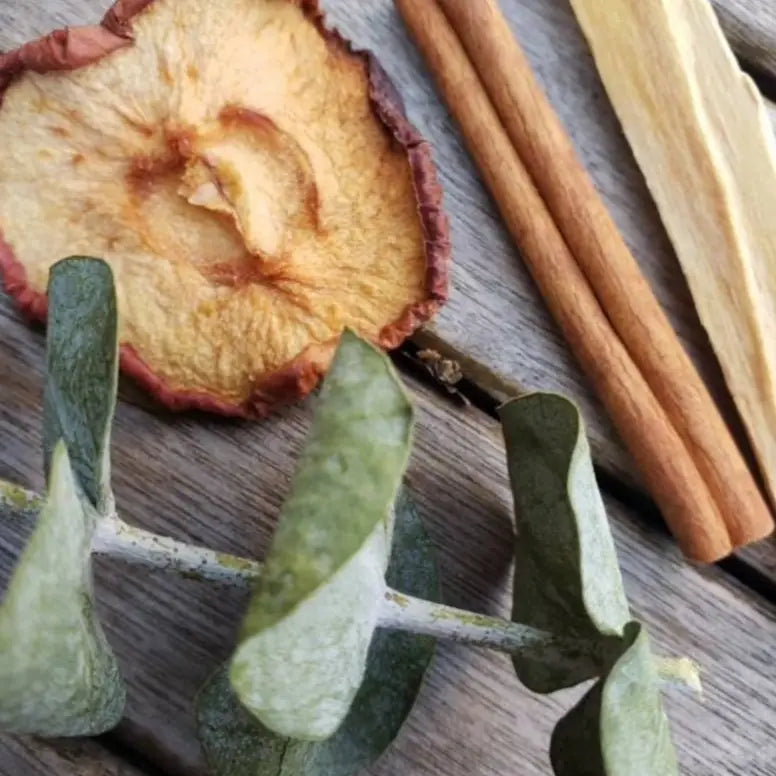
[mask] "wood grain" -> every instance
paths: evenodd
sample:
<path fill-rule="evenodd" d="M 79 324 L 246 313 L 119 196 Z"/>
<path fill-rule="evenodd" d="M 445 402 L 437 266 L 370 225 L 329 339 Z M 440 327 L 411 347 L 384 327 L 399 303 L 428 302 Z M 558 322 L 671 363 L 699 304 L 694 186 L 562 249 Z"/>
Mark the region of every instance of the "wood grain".
<path fill-rule="evenodd" d="M 403 94 L 411 117 L 433 144 L 451 217 L 454 258 L 451 300 L 436 321 L 416 341 L 459 360 L 469 377 L 498 398 L 533 388 L 558 390 L 578 400 L 589 423 L 591 440 L 598 464 L 630 483 L 640 483 L 631 461 L 544 306 L 468 156 L 455 125 L 436 94 L 427 73 L 390 0 L 322 0 L 331 21 L 359 45 L 375 51 Z M 703 329 L 699 323 L 683 276 L 642 178 L 619 128 L 567 0 L 503 0 L 502 5 L 540 80 L 570 134 L 581 157 L 669 317 L 738 438 L 745 442 L 745 436 Z M 0 0 L 0 49 L 16 45 L 55 26 L 97 19 L 108 5 L 108 0 L 51 0 L 43 6 L 27 0 L 12 3 Z M 729 4 L 743 5 L 745 0 L 725 0 Z M 776 545 L 769 544 L 766 553 L 776 553 Z"/>
<path fill-rule="evenodd" d="M 412 117 L 435 144 L 452 216 L 456 255 L 453 300 L 428 337 L 471 364 L 482 383 L 495 388 L 519 385 L 561 389 L 583 401 L 600 461 L 622 474 L 630 467 L 533 288 L 389 0 L 327 0 L 334 18 L 359 44 L 375 48 L 405 95 Z M 774 775 L 776 730 L 771 707 L 774 694 L 774 609 L 714 568 L 699 572 L 682 562 L 671 539 L 609 502 L 634 613 L 646 620 L 661 651 L 693 654 L 704 666 L 707 692 L 704 703 L 672 690 L 668 705 L 684 773 Z M 262 554 L 310 417 L 308 407 L 292 409 L 262 425 L 154 414 L 124 401 L 119 408 L 114 446 L 115 488 L 125 517 L 141 525 L 229 551 Z M 130 702 L 118 736 L 172 774 L 203 774 L 191 708 L 198 686 L 229 651 L 244 600 L 240 595 L 102 563 L 98 569 L 101 612 L 129 683 Z M 599 83 L 565 0 L 506 0 L 505 7 L 539 75 L 674 323 L 710 382 L 718 387 L 720 379 L 671 250 Z M 501 776 L 506 773 L 548 776 L 546 746 L 551 726 L 574 694 L 538 699 L 521 690 L 504 656 L 445 645 L 415 712 L 397 744 L 371 772 L 372 776 Z M 448 602 L 499 614 L 508 611 L 511 511 L 498 429 L 475 411 L 463 412 L 427 392 L 418 391 L 421 408 L 417 448 L 409 477 L 440 553 Z M 40 488 L 41 334 L 26 328 L 4 297 L 0 303 L 0 474 Z M 97 19 L 108 3 L 99 0 L 0 0 L 0 47 L 9 47 L 58 25 Z M 21 545 L 19 533 L 0 525 L 0 565 L 6 574 Z M 27 774 L 17 755 L 0 749 L 0 774 Z M 47 772 L 54 776 L 69 776 L 73 771 L 55 762 Z"/>
<path fill-rule="evenodd" d="M 351 37 L 378 52 L 406 98 L 410 114 L 435 147 L 451 212 L 454 255 L 454 293 L 445 311 L 416 341 L 460 360 L 468 376 L 498 398 L 523 389 L 541 388 L 558 390 L 577 398 L 590 421 L 592 442 L 598 462 L 621 479 L 641 485 L 616 434 L 543 307 L 523 265 L 506 238 L 503 226 L 491 220 L 494 212 L 465 153 L 457 128 L 440 104 L 418 55 L 396 23 L 394 10 L 378 0 L 345 10 L 348 3 L 331 2 L 332 16 Z M 691 300 L 684 277 L 649 194 L 609 104 L 589 52 L 566 0 L 549 3 L 538 0 L 502 0 L 501 4 L 540 81 L 561 118 L 591 176 L 671 321 L 750 461 L 752 456 L 743 428 Z M 773 540 L 768 540 L 757 551 L 745 550 L 742 555 L 769 574 L 763 558 L 776 553 Z"/>
<path fill-rule="evenodd" d="M 744 421 L 772 499 L 776 500 L 776 401 L 776 230 L 771 214 L 776 208 L 776 142 L 761 97 L 730 53 L 711 6 L 679 0 L 667 5 L 649 0 L 610 0 L 605 9 L 595 0 L 572 0 L 572 5 L 596 59 L 598 70 L 657 204 L 690 287 L 698 314 L 710 337 L 730 391 Z M 714 428 L 712 413 L 700 412 L 715 453 L 700 457 L 714 460 L 721 452 L 726 437 Z M 706 482 L 723 481 L 740 482 L 740 474 L 705 478 Z M 723 514 L 755 514 L 753 509 L 737 509 L 731 504 Z M 677 393 L 692 398 L 693 390 L 686 379 Z M 733 459 L 728 449 L 720 457 L 722 462 Z"/>
<path fill-rule="evenodd" d="M 699 572 L 682 561 L 671 538 L 608 502 L 634 613 L 645 620 L 661 653 L 693 655 L 703 666 L 707 692 L 703 703 L 686 693 L 670 691 L 668 705 L 684 772 L 770 774 L 776 750 L 776 723 L 770 709 L 776 681 L 772 670 L 775 610 L 715 568 Z M 310 404 L 289 410 L 261 425 L 155 414 L 124 401 L 119 405 L 113 449 L 115 493 L 124 516 L 137 524 L 230 551 L 262 556 L 309 421 Z M 98 571 L 99 608 L 129 684 L 129 707 L 119 735 L 170 774 L 203 775 L 191 707 L 198 688 L 215 666 L 228 656 L 245 597 L 238 593 L 101 562 Z M 408 478 L 439 552 L 447 602 L 494 614 L 508 612 L 513 524 L 499 427 L 477 410 L 464 410 L 411 382 L 420 409 L 417 442 Z M 552 724 L 578 691 L 542 699 L 521 690 L 505 656 L 445 645 L 408 725 L 391 751 L 369 773 L 373 776 L 456 776 L 549 775 L 546 748 Z M 40 386 L 43 349 L 41 333 L 30 331 L 2 300 L 0 314 L 0 473 L 40 489 Z M 0 526 L 0 565 L 4 579 L 22 543 L 18 523 Z"/>
<path fill-rule="evenodd" d="M 143 776 L 142 772 L 135 767 L 115 757 L 98 744 L 90 741 L 67 741 L 47 742 L 20 737 L 0 736 L 0 775 L 5 776 Z"/>

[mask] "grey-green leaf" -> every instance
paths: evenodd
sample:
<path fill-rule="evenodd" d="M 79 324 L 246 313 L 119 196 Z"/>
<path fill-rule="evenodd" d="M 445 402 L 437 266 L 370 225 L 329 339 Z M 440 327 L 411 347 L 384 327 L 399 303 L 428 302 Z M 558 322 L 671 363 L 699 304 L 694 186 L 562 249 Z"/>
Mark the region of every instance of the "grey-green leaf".
<path fill-rule="evenodd" d="M 125 695 L 115 659 L 95 616 L 91 579 L 91 541 L 97 515 L 81 492 L 75 478 L 64 443 L 60 442 L 53 451 L 47 499 L 38 517 L 35 529 L 17 565 L 0 608 L 0 727 L 3 731 L 52 737 L 95 735 L 114 727 L 121 717 Z"/>
<path fill-rule="evenodd" d="M 552 737 L 551 760 L 556 776 L 678 776 L 678 766 L 662 701 L 660 686 L 646 632 L 640 624 L 634 622 L 627 625 L 625 640 L 627 648 L 606 677 L 595 684 L 572 711 L 559 722 Z"/>
<path fill-rule="evenodd" d="M 518 526 L 514 593 L 513 620 L 565 636 L 617 641 L 630 617 L 613 542 L 601 495 L 598 490 L 581 415 L 573 403 L 557 394 L 534 393 L 508 403 L 500 410 Z M 576 669 L 560 671 L 543 662 L 515 657 L 513 661 L 520 680 L 535 692 L 550 692 L 576 684 L 595 675 L 583 663 Z"/>
<path fill-rule="evenodd" d="M 391 546 L 393 504 L 408 460 L 411 442 L 412 406 L 387 357 L 352 333 L 345 332 L 320 396 L 312 428 L 244 624 L 238 648 L 232 662 L 231 682 L 242 703 L 278 735 L 321 741 L 334 733 L 342 722 L 363 679 L 369 647 L 376 626 Z"/>
<path fill-rule="evenodd" d="M 198 702 L 199 734 L 207 760 L 215 776 L 352 776 L 375 761 L 393 741 L 411 710 L 433 655 L 434 640 L 408 633 L 378 630 L 371 645 L 364 680 L 342 725 L 327 741 L 313 743 L 277 737 L 263 726 L 241 705 L 230 688 L 227 668 L 220 669 L 203 689 Z M 403 491 L 397 500 L 394 542 L 387 578 L 388 584 L 402 592 L 432 600 L 439 600 L 438 574 L 432 548 L 418 515 Z"/>
<path fill-rule="evenodd" d="M 77 479 L 92 504 L 102 513 L 110 508 L 112 501 L 109 479 L 109 455 L 110 433 L 117 392 L 117 307 L 112 271 L 103 260 L 73 256 L 56 263 L 50 270 L 48 289 L 47 373 L 44 394 L 44 459 L 48 478 L 53 449 L 61 438 L 65 441 Z"/>

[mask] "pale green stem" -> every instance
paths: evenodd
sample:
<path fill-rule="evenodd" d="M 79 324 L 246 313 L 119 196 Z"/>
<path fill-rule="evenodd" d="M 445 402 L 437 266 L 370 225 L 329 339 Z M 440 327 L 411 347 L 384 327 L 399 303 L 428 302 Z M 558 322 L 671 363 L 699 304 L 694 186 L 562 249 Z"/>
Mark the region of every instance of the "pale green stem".
<path fill-rule="evenodd" d="M 115 514 L 101 520 L 93 538 L 93 552 L 98 555 L 110 556 L 144 568 L 176 572 L 185 577 L 237 587 L 249 587 L 259 574 L 261 565 L 257 562 L 193 545 L 128 525 Z M 43 506 L 44 500 L 40 495 L 9 482 L 0 480 L 0 512 L 21 516 L 32 517 Z"/>
<path fill-rule="evenodd" d="M 578 642 L 557 639 L 550 634 L 494 617 L 480 615 L 416 599 L 388 589 L 381 610 L 379 622 L 381 626 L 507 651 L 548 656 L 548 650 L 558 650 L 565 655 L 578 654 L 582 648 Z M 186 577 L 236 587 L 248 587 L 258 578 L 261 568 L 260 563 L 224 553 L 219 553 L 128 525 L 117 516 L 113 515 L 101 520 L 93 539 L 93 553 L 119 559 L 128 563 L 150 569 L 175 572 Z M 29 512 L 43 500 L 26 490 L 0 482 L 1 505 Z"/>
<path fill-rule="evenodd" d="M 611 638 L 612 643 L 565 638 L 535 628 L 496 617 L 474 613 L 408 596 L 388 588 L 385 593 L 379 617 L 380 626 L 493 649 L 579 670 L 582 661 L 588 661 L 592 676 L 606 663 L 609 649 L 616 655 L 618 638 Z M 192 545 L 128 525 L 115 514 L 101 520 L 93 540 L 94 554 L 118 558 L 131 564 L 155 570 L 172 571 L 186 577 L 232 587 L 249 588 L 262 571 L 260 562 Z M 0 508 L 29 515 L 37 511 L 44 501 L 39 495 L 0 479 Z M 687 659 L 658 658 L 657 666 L 661 679 L 685 683 L 692 688 L 699 687 L 697 667 Z"/>
<path fill-rule="evenodd" d="M 526 657 L 534 656 L 555 661 L 565 659 L 578 666 L 579 656 L 590 653 L 590 645 L 576 640 L 562 639 L 528 626 L 518 625 L 499 618 L 476 614 L 410 597 L 388 589 L 379 616 L 380 626 L 511 652 L 517 652 Z M 235 587 L 248 587 L 259 577 L 261 563 L 195 546 L 130 526 L 114 516 L 104 519 L 100 524 L 94 538 L 93 549 L 96 554 L 118 558 L 132 564 L 152 569 L 176 572 L 184 576 Z"/>
<path fill-rule="evenodd" d="M 121 559 L 131 564 L 151 569 L 176 572 L 185 577 L 235 587 L 249 588 L 259 575 L 261 566 L 258 562 L 196 546 L 128 525 L 115 515 L 101 520 L 93 539 L 93 553 Z"/>
<path fill-rule="evenodd" d="M 578 656 L 589 651 L 587 645 L 573 640 L 557 638 L 548 633 L 497 618 L 468 612 L 410 597 L 388 589 L 379 616 L 380 626 L 486 647 L 544 658 L 578 660 Z M 261 563 L 195 546 L 130 526 L 114 516 L 104 519 L 99 525 L 93 541 L 94 554 L 120 559 L 131 564 L 151 569 L 176 572 L 186 577 L 236 587 L 248 587 L 259 577 Z"/>
<path fill-rule="evenodd" d="M 494 649 L 556 666 L 565 666 L 577 672 L 581 665 L 588 664 L 593 676 L 609 658 L 609 648 L 615 655 L 618 639 L 613 638 L 611 643 L 561 637 L 545 631 L 498 617 L 475 613 L 405 595 L 389 589 L 386 593 L 379 620 L 381 626 L 432 636 L 441 639 Z"/>
<path fill-rule="evenodd" d="M 380 626 L 511 652 L 518 652 L 523 655 L 557 659 L 563 656 L 578 661 L 578 656 L 589 652 L 588 645 L 575 640 L 559 639 L 548 633 L 493 617 L 468 612 L 410 597 L 389 589 L 385 595 L 379 618 Z M 93 541 L 94 554 L 120 559 L 131 564 L 151 569 L 176 572 L 186 577 L 237 587 L 248 587 L 257 579 L 261 569 L 261 563 L 195 546 L 130 526 L 115 516 L 104 519 L 99 525 Z"/>

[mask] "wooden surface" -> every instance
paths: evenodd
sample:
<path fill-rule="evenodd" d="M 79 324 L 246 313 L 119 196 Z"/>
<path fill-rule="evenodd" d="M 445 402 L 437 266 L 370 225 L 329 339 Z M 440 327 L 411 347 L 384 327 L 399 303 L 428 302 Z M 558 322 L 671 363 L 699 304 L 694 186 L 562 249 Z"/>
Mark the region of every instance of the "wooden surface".
<path fill-rule="evenodd" d="M 468 376 L 497 395 L 518 386 L 560 389 L 583 402 L 599 462 L 611 473 L 632 480 L 631 467 L 546 313 L 414 51 L 388 0 L 327 0 L 335 20 L 358 44 L 376 49 L 405 96 L 411 116 L 435 144 L 453 224 L 455 265 L 452 301 L 423 340 L 462 357 Z M 683 562 L 660 526 L 609 498 L 608 505 L 634 613 L 645 620 L 660 652 L 691 655 L 702 664 L 706 689 L 704 701 L 671 689 L 668 708 L 684 774 L 776 774 L 776 719 L 771 711 L 776 693 L 774 604 L 718 568 L 695 569 Z M 137 524 L 221 549 L 262 556 L 309 421 L 309 406 L 290 409 L 260 425 L 197 417 L 172 417 L 135 405 L 132 391 L 119 406 L 114 443 L 114 484 L 123 516 Z M 98 570 L 99 607 L 130 687 L 126 719 L 111 738 L 124 752 L 140 752 L 158 774 L 205 774 L 194 734 L 192 700 L 203 679 L 229 654 L 244 596 L 102 562 Z M 417 446 L 408 478 L 439 551 L 447 602 L 495 613 L 507 613 L 513 521 L 497 424 L 475 407 L 467 410 L 410 380 L 420 408 Z M 587 165 L 685 342 L 724 404 L 725 399 L 715 363 L 692 308 L 678 265 L 603 92 L 565 0 L 505 0 L 504 7 Z M 522 691 L 504 656 L 443 645 L 429 682 L 400 740 L 371 772 L 375 775 L 444 776 L 548 775 L 547 745 L 552 722 L 579 691 L 541 699 Z M 5 297 L 0 297 L 0 475 L 39 489 L 42 334 L 26 327 Z M 0 0 L 0 49 L 59 25 L 96 19 L 106 4 L 98 0 Z M 0 736 L 0 776 L 90 774 L 89 751 L 73 764 L 70 749 Z M 18 527 L 0 526 L 0 579 L 4 580 L 23 542 Z M 105 752 L 97 751 L 97 774 L 138 773 Z M 756 547 L 758 568 L 771 580 L 776 570 L 773 546 Z M 746 21 L 746 9 L 768 8 L 770 0 L 728 0 L 726 7 Z M 754 41 L 755 26 L 743 36 Z"/>
<path fill-rule="evenodd" d="M 90 741 L 46 742 L 27 739 L 5 737 L 0 742 L 0 773 L 4 776 L 143 776 L 142 772 L 123 760 L 113 755 L 103 747 Z"/>
<path fill-rule="evenodd" d="M 462 361 L 467 377 L 498 398 L 528 389 L 552 389 L 571 395 L 580 402 L 589 425 L 592 445 L 599 465 L 619 479 L 641 486 L 629 456 L 561 337 L 482 185 L 453 120 L 439 99 L 422 62 L 390 1 L 372 0 L 360 4 L 332 1 L 330 18 L 351 38 L 376 52 L 402 92 L 411 118 L 434 145 L 451 217 L 454 252 L 453 291 L 449 304 L 415 341 Z M 567 0 L 508 0 L 501 4 L 540 80 L 570 134 L 583 161 L 681 339 L 742 444 L 747 445 L 746 436 L 726 388 L 706 334 L 700 324 L 678 262 L 644 182 L 606 96 L 587 47 Z M 742 553 L 750 562 L 767 573 L 776 547 L 770 540 L 765 546 Z M 745 6 L 745 2 L 725 3 L 729 10 L 749 7 L 760 26 L 772 14 L 766 1 Z M 769 103 L 770 114 L 776 117 L 776 106 Z"/>
<path fill-rule="evenodd" d="M 681 759 L 687 773 L 768 773 L 776 753 L 776 720 L 768 711 L 776 689 L 776 675 L 771 669 L 774 608 L 717 569 L 695 570 L 682 561 L 671 539 L 608 501 L 633 612 L 645 620 L 661 653 L 691 655 L 703 665 L 706 693 L 703 703 L 683 692 L 670 691 L 668 705 Z M 114 441 L 114 479 L 118 503 L 125 517 L 140 525 L 222 549 L 262 556 L 309 420 L 309 406 L 289 410 L 261 426 L 202 419 L 161 417 L 123 401 L 119 408 Z M 127 718 L 119 733 L 123 746 L 135 746 L 169 774 L 203 774 L 191 713 L 196 689 L 229 651 L 245 595 L 210 589 L 203 585 L 102 562 L 97 576 L 100 610 L 130 686 Z M 508 612 L 510 547 L 513 539 L 510 500 L 499 430 L 494 421 L 475 409 L 463 410 L 410 380 L 420 410 L 416 449 L 408 478 L 439 551 L 447 602 L 488 612 Z M 371 773 L 382 776 L 403 772 L 417 776 L 495 776 L 507 773 L 548 775 L 546 748 L 552 722 L 575 693 L 540 700 L 520 688 L 505 656 L 444 645 L 430 681 L 400 741 Z M 0 388 L 0 429 L 5 449 L 0 476 L 10 476 L 39 488 L 41 335 L 30 331 L 3 307 L 2 360 L 17 367 L 12 383 Z M 21 540 L 7 525 L 0 535 L 0 562 L 5 574 Z"/>

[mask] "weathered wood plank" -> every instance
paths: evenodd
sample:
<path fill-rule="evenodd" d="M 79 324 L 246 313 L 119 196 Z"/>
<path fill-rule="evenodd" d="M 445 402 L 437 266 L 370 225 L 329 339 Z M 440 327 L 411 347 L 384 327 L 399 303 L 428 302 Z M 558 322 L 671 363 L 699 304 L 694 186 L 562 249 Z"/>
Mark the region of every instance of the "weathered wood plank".
<path fill-rule="evenodd" d="M 62 741 L 50 742 L 20 737 L 0 736 L 0 775 L 5 776 L 144 776 L 137 768 L 115 757 L 97 743 L 90 741 Z"/>
<path fill-rule="evenodd" d="M 626 582 L 636 614 L 646 621 L 661 652 L 693 655 L 703 666 L 707 692 L 703 703 L 682 692 L 670 692 L 669 706 L 684 773 L 772 773 L 776 727 L 770 707 L 776 684 L 773 672 L 774 609 L 715 569 L 696 571 L 681 560 L 671 540 L 609 503 Z M 132 522 L 219 548 L 262 556 L 309 420 L 309 405 L 291 409 L 263 424 L 224 422 L 217 419 L 155 415 L 123 401 L 119 406 L 114 445 L 114 480 L 121 511 Z M 100 562 L 98 584 L 100 610 L 129 682 L 128 716 L 119 734 L 170 773 L 203 774 L 191 709 L 196 690 L 212 669 L 228 654 L 245 595 Z M 499 428 L 477 410 L 464 411 L 414 384 L 419 410 L 417 444 L 408 478 L 439 551 L 447 602 L 484 611 L 507 613 L 513 524 Z M 576 692 L 540 699 L 521 690 L 505 656 L 444 645 L 419 704 L 396 746 L 369 772 L 375 776 L 405 773 L 414 776 L 494 776 L 506 773 L 549 775 L 546 748 L 552 724 Z M 39 444 L 42 335 L 29 330 L 2 300 L 0 304 L 0 475 L 41 488 Z M 0 576 L 7 576 L 10 560 L 19 552 L 19 532 L 10 523 L 0 527 Z"/>
<path fill-rule="evenodd" d="M 376 48 L 406 95 L 412 116 L 436 144 L 453 219 L 456 252 L 455 297 L 431 333 L 450 350 L 476 356 L 480 377 L 489 369 L 496 378 L 484 384 L 555 387 L 583 400 L 601 461 L 621 472 L 623 458 L 513 250 L 443 108 L 387 0 L 327 0 L 337 20 L 359 43 Z M 674 698 L 670 706 L 686 772 L 772 774 L 774 730 L 768 706 L 773 693 L 772 675 L 773 612 L 713 569 L 699 573 L 681 563 L 670 542 L 613 508 L 628 584 L 637 613 L 645 617 L 664 650 L 693 652 L 708 670 L 706 705 L 687 697 Z M 189 418 L 157 418 L 124 404 L 120 409 L 116 442 L 116 488 L 127 517 L 147 526 L 230 550 L 260 552 L 285 489 L 307 421 L 306 409 L 291 410 L 261 427 Z M 174 772 L 201 773 L 190 705 L 200 681 L 227 652 L 241 604 L 240 596 L 101 565 L 101 606 L 130 683 L 131 700 L 122 735 Z M 539 73 L 682 336 L 712 382 L 719 379 L 672 254 L 565 3 L 508 0 L 506 6 Z M 519 689 L 504 657 L 445 646 L 420 706 L 398 745 L 372 772 L 378 774 L 549 773 L 543 747 L 561 704 L 555 699 L 536 700 Z M 426 395 L 416 458 L 410 475 L 441 551 L 448 601 L 494 611 L 506 611 L 511 527 L 497 431 L 475 413 L 454 415 Z M 0 324 L 0 476 L 14 476 L 37 487 L 41 341 L 9 314 Z M 62 0 L 42 6 L 27 1 L 0 6 L 0 46 L 13 45 L 54 25 L 96 18 L 106 4 L 97 0 Z M 19 546 L 0 528 L 4 567 Z"/>
<path fill-rule="evenodd" d="M 332 21 L 359 45 L 375 50 L 405 97 L 411 117 L 434 144 L 452 220 L 454 250 L 453 295 L 446 309 L 417 340 L 459 359 L 472 379 L 497 396 L 533 388 L 556 389 L 579 400 L 590 422 L 591 439 L 598 462 L 618 476 L 639 482 L 628 455 L 553 324 L 475 171 L 452 120 L 439 101 L 423 65 L 394 10 L 391 0 L 323 0 Z M 733 425 L 738 439 L 745 438 L 706 336 L 699 323 L 685 281 L 642 178 L 612 112 L 585 43 L 566 0 L 503 0 L 503 5 L 542 82 L 570 132 L 583 159 L 694 360 Z M 12 46 L 54 26 L 97 19 L 109 0 L 57 0 L 42 7 L 26 0 L 0 10 L 0 48 Z M 724 0 L 725 7 L 739 19 L 747 8 L 762 27 L 769 29 L 771 11 L 763 11 L 767 0 Z"/>

